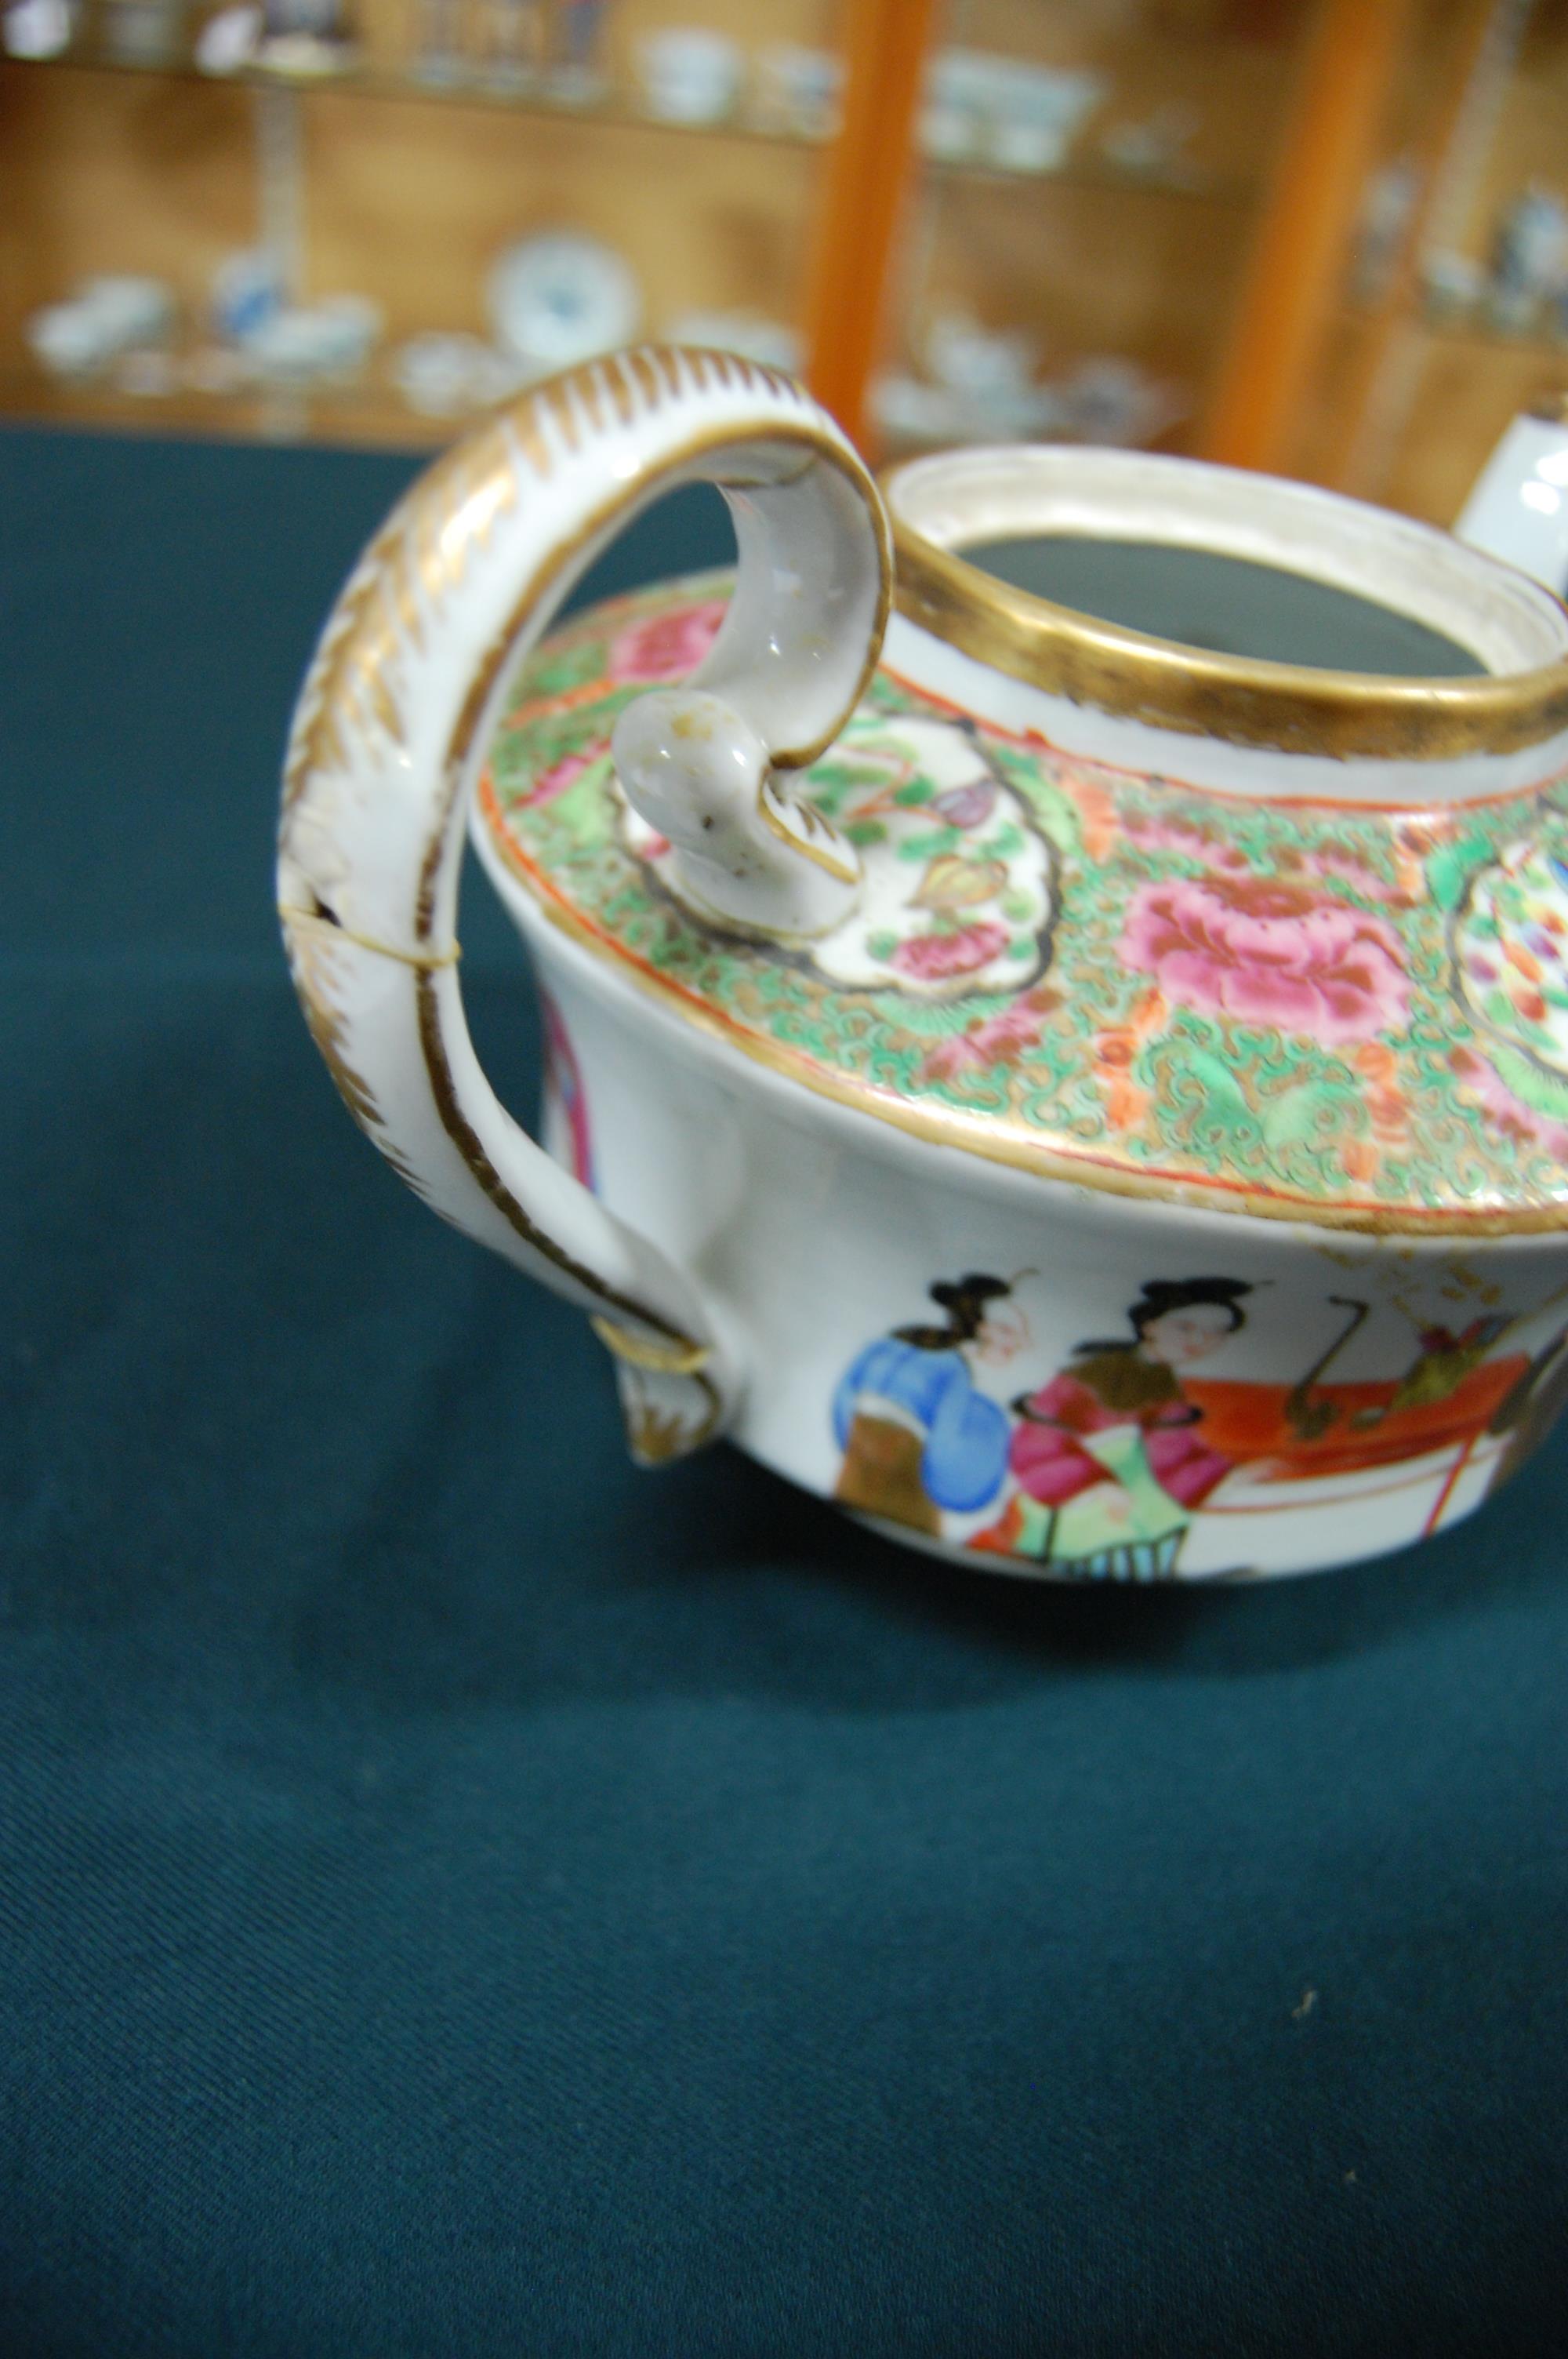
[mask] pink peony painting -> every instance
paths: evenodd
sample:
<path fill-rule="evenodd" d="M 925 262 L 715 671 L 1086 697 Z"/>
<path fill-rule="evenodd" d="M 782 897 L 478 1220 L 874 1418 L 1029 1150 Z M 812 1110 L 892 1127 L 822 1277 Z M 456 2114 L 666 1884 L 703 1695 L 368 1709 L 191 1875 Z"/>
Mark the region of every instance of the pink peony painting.
<path fill-rule="evenodd" d="M 889 962 L 895 968 L 919 981 L 928 982 L 976 972 L 1006 949 L 1010 938 L 1005 926 L 989 921 L 972 924 L 950 932 L 916 935 L 899 942 Z"/>
<path fill-rule="evenodd" d="M 606 749 L 601 746 L 592 750 L 566 756 L 540 773 L 524 794 L 518 798 L 519 807 L 536 809 L 553 802 L 568 790 L 589 767 L 593 759 Z"/>
<path fill-rule="evenodd" d="M 1152 973 L 1172 1003 L 1336 1045 L 1367 1039 L 1404 1021 L 1408 995 L 1398 937 L 1388 922 L 1305 886 L 1271 877 L 1211 875 L 1166 880 L 1141 886 L 1129 904 L 1119 951 L 1129 966 Z"/>
<path fill-rule="evenodd" d="M 1568 1127 L 1528 1106 L 1510 1090 L 1489 1060 L 1465 1045 L 1456 1045 L 1449 1054 L 1453 1071 L 1492 1125 L 1522 1147 L 1538 1147 L 1560 1162 L 1568 1162 Z"/>
<path fill-rule="evenodd" d="M 954 1080 L 968 1069 L 987 1070 L 998 1063 L 1014 1064 L 1021 1053 L 1037 1043 L 1045 1016 L 1059 1002 L 1057 995 L 1046 987 L 1030 993 L 998 1013 L 969 1025 L 964 1031 L 937 1041 L 925 1055 L 920 1070 L 922 1080 Z"/>
<path fill-rule="evenodd" d="M 653 684 L 681 679 L 694 670 L 712 645 L 728 611 L 728 601 L 715 598 L 701 603 L 654 614 L 628 627 L 612 641 L 610 651 L 610 677 L 618 683 Z"/>

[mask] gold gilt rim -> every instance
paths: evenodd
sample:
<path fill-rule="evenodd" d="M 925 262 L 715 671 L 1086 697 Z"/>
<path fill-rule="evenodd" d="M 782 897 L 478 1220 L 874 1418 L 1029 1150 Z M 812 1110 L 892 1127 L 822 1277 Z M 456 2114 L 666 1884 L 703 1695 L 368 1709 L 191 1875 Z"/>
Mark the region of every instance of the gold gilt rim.
<path fill-rule="evenodd" d="M 925 1141 L 1044 1179 L 1098 1192 L 1233 1216 L 1241 1215 L 1314 1229 L 1404 1239 L 1554 1234 L 1568 1230 L 1568 1201 L 1520 1211 L 1321 1201 L 1299 1193 L 1256 1190 L 1242 1182 L 1137 1170 L 1090 1150 L 1069 1150 L 950 1107 L 916 1100 L 822 1067 L 803 1049 L 747 1030 L 670 978 L 590 921 L 527 856 L 510 832 L 487 770 L 481 775 L 476 800 L 489 840 L 534 907 L 551 927 L 691 1027 L 818 1095 Z"/>
<path fill-rule="evenodd" d="M 442 865 L 455 852 L 449 827 L 480 723 L 530 614 L 595 537 L 699 458 L 755 441 L 799 446 L 802 471 L 817 460 L 832 464 L 863 497 L 873 527 L 878 571 L 876 609 L 860 673 L 835 721 L 812 741 L 774 754 L 776 765 L 806 765 L 824 751 L 862 695 L 874 668 L 891 600 L 890 547 L 871 477 L 859 455 L 831 429 L 795 381 L 731 353 L 649 345 L 561 374 L 499 409 L 445 452 L 402 497 L 370 544 L 334 607 L 311 663 L 287 757 L 285 815 L 306 798 L 322 771 L 347 764 L 342 742 L 369 717 L 396 748 L 406 743 L 397 694 L 388 679 L 404 637 L 422 647 L 427 627 L 406 579 L 410 548 L 435 616 L 474 544 L 521 495 L 520 458 L 543 480 L 556 464 L 543 426 L 548 417 L 572 453 L 613 414 L 624 426 L 687 390 L 684 371 L 698 390 L 762 387 L 795 406 L 746 417 L 706 419 L 603 497 L 544 554 L 481 656 L 447 742 L 439 794 L 419 862 L 413 921 L 414 951 L 330 925 L 333 937 L 414 970 L 420 1049 L 437 1118 L 481 1191 L 523 1240 L 600 1302 L 668 1340 L 651 1345 L 611 1321 L 621 1355 L 647 1369 L 692 1378 L 707 1397 L 709 1410 L 690 1448 L 717 1430 L 723 1401 L 705 1369 L 712 1350 L 656 1310 L 614 1289 L 539 1227 L 496 1171 L 467 1116 L 448 1051 L 447 1020 L 435 978 L 457 965 L 457 945 L 428 952 Z M 385 1140 L 372 1093 L 343 1059 L 330 1006 L 302 992 L 312 1030 L 348 1104 L 406 1179 L 412 1175 Z M 291 942 L 328 919 L 307 907 L 279 909 Z"/>
<path fill-rule="evenodd" d="M 449 823 L 497 682 L 515 656 L 524 627 L 566 571 L 615 518 L 641 505 L 696 460 L 753 439 L 798 443 L 807 453 L 804 465 L 822 460 L 835 466 L 865 498 L 874 524 L 878 516 L 871 479 L 859 455 L 806 413 L 752 420 L 747 428 L 710 421 L 643 469 L 631 487 L 621 484 L 553 544 L 514 599 L 505 620 L 479 659 L 448 741 L 443 766 L 446 790 L 421 863 L 416 906 L 416 933 L 427 940 L 434 919 L 437 877 L 449 851 Z M 640 1367 L 691 1376 L 708 1397 L 708 1415 L 687 1447 L 695 1451 L 717 1428 L 722 1404 L 705 1370 L 713 1350 L 651 1308 L 614 1291 L 568 1256 L 505 1189 L 461 1109 L 427 960 L 418 960 L 421 1048 L 440 1122 L 482 1190 L 531 1245 L 611 1305 L 670 1340 L 651 1348 L 613 1320 L 591 1321 L 616 1355 Z M 772 754 L 776 766 L 806 766 L 824 753 L 864 694 L 878 658 L 892 598 L 890 551 L 884 532 L 877 531 L 878 597 L 867 652 L 851 695 L 838 717 L 811 744 Z M 727 386 L 731 364 L 750 383 L 751 364 L 683 346 L 679 353 L 704 386 L 708 363 Z M 592 364 L 550 380 L 534 397 L 549 399 L 560 416 L 567 393 L 592 381 Z M 647 359 L 658 362 L 672 390 L 678 390 L 666 348 L 649 348 Z M 501 424 L 514 428 L 528 410 L 527 397 L 498 414 Z M 773 390 L 791 383 L 761 369 Z M 416 498 L 427 477 L 405 499 Z"/>
<path fill-rule="evenodd" d="M 1568 658 L 1519 673 L 1433 680 L 1335 671 L 1197 650 L 1075 612 L 1001 582 L 923 535 L 897 513 L 898 467 L 879 477 L 892 519 L 895 562 L 894 604 L 907 618 L 967 654 L 1012 677 L 1119 718 L 1257 748 L 1338 758 L 1436 760 L 1482 754 L 1501 755 L 1541 743 L 1568 727 Z"/>

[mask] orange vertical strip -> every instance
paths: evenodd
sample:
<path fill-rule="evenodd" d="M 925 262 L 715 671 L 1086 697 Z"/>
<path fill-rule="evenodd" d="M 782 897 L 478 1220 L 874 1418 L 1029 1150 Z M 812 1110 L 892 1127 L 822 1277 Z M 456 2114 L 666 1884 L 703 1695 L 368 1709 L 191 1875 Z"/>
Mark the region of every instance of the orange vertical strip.
<path fill-rule="evenodd" d="M 813 393 L 858 443 L 865 439 L 867 386 L 880 353 L 900 216 L 913 163 L 915 124 L 936 0 L 844 0 L 846 75 L 842 129 L 827 158 L 806 303 L 807 379 Z"/>
<path fill-rule="evenodd" d="M 1299 91 L 1201 435 L 1201 455 L 1227 463 L 1262 469 L 1281 466 L 1327 321 L 1375 147 L 1381 113 L 1409 32 L 1412 0 L 1323 0 L 1303 67 Z"/>
<path fill-rule="evenodd" d="M 1464 178 L 1466 121 L 1509 13 L 1498 0 L 1471 0 L 1454 40 L 1442 98 L 1418 158 L 1422 195 L 1406 226 L 1384 293 L 1358 325 L 1362 332 L 1352 361 L 1333 386 L 1337 431 L 1320 454 L 1318 472 L 1325 484 L 1364 497 L 1375 496 L 1379 448 L 1396 429 L 1387 412 L 1401 408 L 1400 397 L 1419 370 L 1422 338 L 1421 272 L 1423 256 L 1436 242 L 1433 232 L 1452 210 L 1454 176 Z"/>

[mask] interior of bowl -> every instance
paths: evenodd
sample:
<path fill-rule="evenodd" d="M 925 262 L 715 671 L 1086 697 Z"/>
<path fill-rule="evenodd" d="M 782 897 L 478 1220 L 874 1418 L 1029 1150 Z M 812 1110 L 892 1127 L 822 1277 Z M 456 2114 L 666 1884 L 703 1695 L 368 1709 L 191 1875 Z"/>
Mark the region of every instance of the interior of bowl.
<path fill-rule="evenodd" d="M 1307 485 L 1165 455 L 1061 446 L 990 449 L 939 455 L 895 469 L 883 484 L 897 527 L 960 563 L 980 604 L 996 591 L 1093 618 L 1111 630 L 1256 666 L 1408 680 L 1511 679 L 1561 664 L 1568 655 L 1568 612 L 1543 588 L 1433 527 Z"/>

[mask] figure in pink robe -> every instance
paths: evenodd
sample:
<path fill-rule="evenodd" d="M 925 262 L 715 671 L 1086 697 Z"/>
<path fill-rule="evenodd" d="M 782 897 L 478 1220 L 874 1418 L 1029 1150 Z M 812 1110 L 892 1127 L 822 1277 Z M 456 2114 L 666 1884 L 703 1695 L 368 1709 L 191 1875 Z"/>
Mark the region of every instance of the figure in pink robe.
<path fill-rule="evenodd" d="M 1238 1299 L 1251 1289 L 1238 1280 L 1152 1281 L 1128 1312 L 1132 1340 L 1089 1343 L 1079 1346 L 1075 1364 L 1014 1404 L 1020 1418 L 1011 1445 L 1010 1464 L 1021 1488 L 1044 1506 L 1060 1506 L 1093 1484 L 1110 1479 L 1102 1461 L 1082 1445 L 1088 1437 L 1133 1423 L 1141 1429 L 1149 1469 L 1170 1497 L 1188 1508 L 1202 1503 L 1227 1470 L 1229 1462 L 1204 1443 L 1197 1431 L 1202 1413 L 1184 1398 L 1177 1372 L 1216 1350 L 1244 1321 Z"/>

